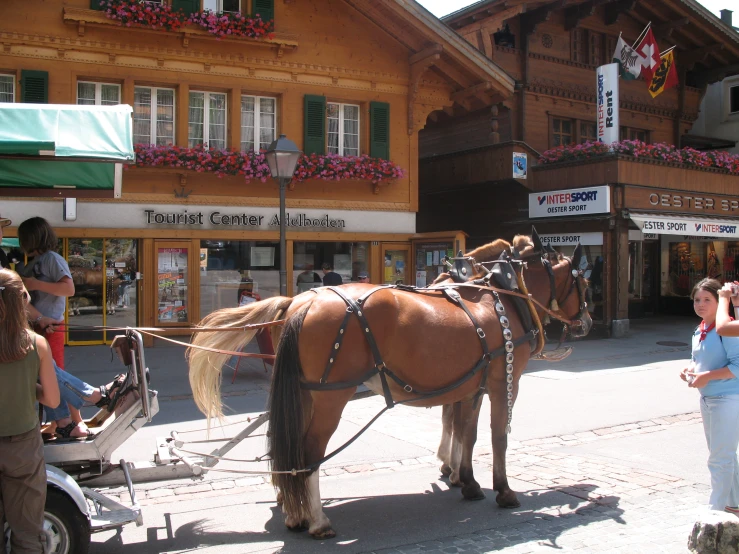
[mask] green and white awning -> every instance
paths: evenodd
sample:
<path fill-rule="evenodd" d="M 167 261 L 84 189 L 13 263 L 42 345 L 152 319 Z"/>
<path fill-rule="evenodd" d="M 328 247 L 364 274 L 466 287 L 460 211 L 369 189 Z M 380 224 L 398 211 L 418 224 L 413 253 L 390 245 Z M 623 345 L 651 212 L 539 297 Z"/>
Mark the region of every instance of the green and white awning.
<path fill-rule="evenodd" d="M 122 163 L 133 163 L 135 159 L 132 136 L 132 108 L 127 105 L 102 106 L 0 103 L 0 196 L 93 197 L 121 197 Z"/>

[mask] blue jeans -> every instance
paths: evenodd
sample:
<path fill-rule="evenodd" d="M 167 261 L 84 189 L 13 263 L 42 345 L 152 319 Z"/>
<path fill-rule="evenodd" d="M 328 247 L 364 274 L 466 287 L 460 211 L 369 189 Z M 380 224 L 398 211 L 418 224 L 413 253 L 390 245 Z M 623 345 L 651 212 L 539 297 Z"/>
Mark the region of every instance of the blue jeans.
<path fill-rule="evenodd" d="M 57 421 L 71 416 L 68 404 L 79 409 L 85 404 L 84 398 L 89 396 L 94 393 L 97 389 L 77 378 L 67 372 L 62 370 L 54 363 L 55 372 L 59 386 L 60 394 L 60 405 L 56 408 L 50 408 L 45 406 L 46 417 L 48 421 Z"/>
<path fill-rule="evenodd" d="M 737 449 L 739 445 L 739 395 L 723 395 L 721 396 L 702 396 L 700 404 L 705 434 L 709 451 L 708 467 L 711 479 L 711 493 L 709 503 L 711 509 L 723 511 L 726 506 L 739 507 L 739 460 L 737 456 Z"/>

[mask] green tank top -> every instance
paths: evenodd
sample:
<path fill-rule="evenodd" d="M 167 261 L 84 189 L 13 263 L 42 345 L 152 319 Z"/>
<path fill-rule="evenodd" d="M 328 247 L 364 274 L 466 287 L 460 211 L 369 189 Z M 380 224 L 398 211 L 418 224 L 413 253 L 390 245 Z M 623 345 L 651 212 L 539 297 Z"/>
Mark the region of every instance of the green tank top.
<path fill-rule="evenodd" d="M 32 347 L 24 358 L 8 363 L 0 363 L 0 437 L 5 437 L 21 434 L 32 430 L 38 423 L 38 414 L 36 410 L 36 384 L 39 377 L 40 361 L 36 347 L 36 336 L 34 335 L 32 341 Z"/>

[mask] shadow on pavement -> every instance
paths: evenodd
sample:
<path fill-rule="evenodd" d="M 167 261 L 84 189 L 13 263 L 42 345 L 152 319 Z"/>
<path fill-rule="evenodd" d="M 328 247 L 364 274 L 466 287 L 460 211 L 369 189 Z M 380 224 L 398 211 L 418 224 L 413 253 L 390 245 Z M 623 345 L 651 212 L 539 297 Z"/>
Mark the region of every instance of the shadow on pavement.
<path fill-rule="evenodd" d="M 118 536 L 111 537 L 107 542 L 91 544 L 90 553 L 123 554 L 157 554 L 165 552 L 185 552 L 195 550 L 219 551 L 238 552 L 274 552 L 302 554 L 330 550 L 350 554 L 396 548 L 424 543 L 426 549 L 458 537 L 479 541 L 491 541 L 490 550 L 496 550 L 534 541 L 548 547 L 559 548 L 557 541 L 562 533 L 584 525 L 609 520 L 625 525 L 617 497 L 600 497 L 596 501 L 586 500 L 596 486 L 584 483 L 558 489 L 546 489 L 518 494 L 523 507 L 515 510 L 499 509 L 494 502 L 495 492 L 486 489 L 487 500 L 480 502 L 464 501 L 457 489 L 444 490 L 436 483 L 430 483 L 430 489 L 422 493 L 364 497 L 332 497 L 324 500 L 324 509 L 338 534 L 336 539 L 317 541 L 306 532 L 292 532 L 286 529 L 280 508 L 269 501 L 271 516 L 264 525 L 264 531 L 233 531 L 248 514 L 250 503 L 236 503 L 218 510 L 227 510 L 229 514 L 213 513 L 211 518 L 199 516 L 201 511 L 184 508 L 183 512 L 165 514 L 166 527 L 148 527 L 146 543 L 122 544 Z M 199 517 L 176 526 L 173 521 L 190 517 Z"/>

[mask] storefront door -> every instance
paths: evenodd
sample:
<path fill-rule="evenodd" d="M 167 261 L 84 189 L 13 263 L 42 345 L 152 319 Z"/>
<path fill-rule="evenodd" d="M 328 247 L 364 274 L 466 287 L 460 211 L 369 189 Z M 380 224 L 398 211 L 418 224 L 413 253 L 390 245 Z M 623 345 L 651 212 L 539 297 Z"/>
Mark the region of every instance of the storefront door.
<path fill-rule="evenodd" d="M 190 242 L 155 241 L 155 261 L 157 270 L 155 322 L 155 326 L 190 326 L 193 287 L 190 286 L 192 249 Z"/>
<path fill-rule="evenodd" d="M 409 243 L 382 243 L 382 284 L 403 284 L 410 285 L 414 283 L 409 273 L 413 267 L 409 265 L 411 248 Z"/>

